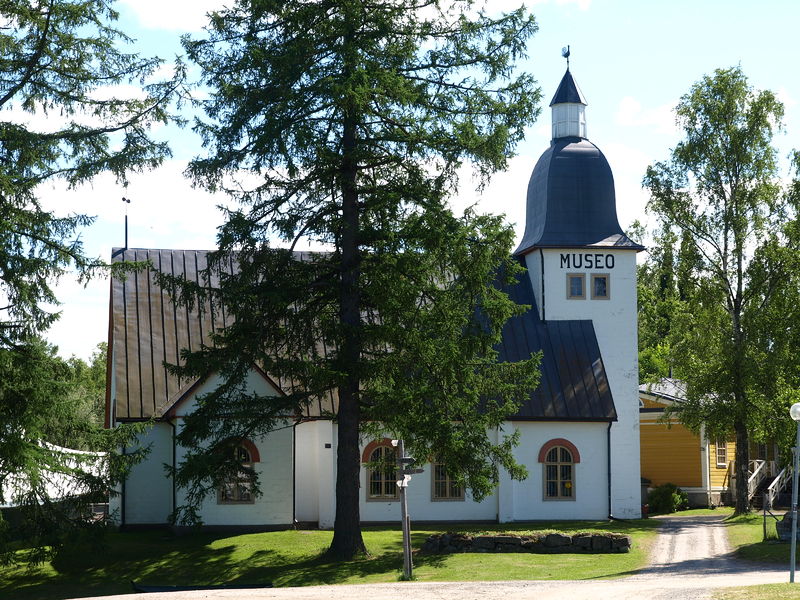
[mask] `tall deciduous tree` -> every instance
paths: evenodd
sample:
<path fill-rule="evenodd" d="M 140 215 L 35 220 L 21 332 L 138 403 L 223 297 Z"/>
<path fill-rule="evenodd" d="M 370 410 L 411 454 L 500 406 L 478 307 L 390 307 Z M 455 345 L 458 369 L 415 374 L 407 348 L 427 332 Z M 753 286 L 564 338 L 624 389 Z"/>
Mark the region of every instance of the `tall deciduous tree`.
<path fill-rule="evenodd" d="M 437 455 L 480 498 L 496 483 L 500 464 L 518 478 L 525 474 L 510 455 L 513 436 L 493 444 L 487 436 L 536 384 L 536 363 L 497 364 L 494 348 L 505 320 L 520 310 L 492 282 L 513 277 L 519 267 L 510 259 L 511 231 L 499 218 L 472 214 L 455 217 L 446 204 L 457 183 L 457 169 L 467 160 L 483 178 L 504 167 L 524 128 L 536 118 L 540 93 L 530 75 L 513 76 L 514 64 L 537 25 L 522 9 L 494 18 L 472 10 L 471 2 L 318 0 L 306 1 L 243 0 L 212 16 L 207 40 L 185 40 L 186 52 L 202 69 L 212 97 L 203 105 L 210 120 L 196 123 L 210 152 L 192 162 L 188 171 L 198 185 L 226 190 L 241 201 L 242 209 L 230 213 L 220 233 L 217 262 L 237 251 L 240 273 L 222 279 L 213 299 L 235 315 L 236 323 L 215 340 L 217 347 L 189 357 L 184 372 L 198 376 L 213 370 L 223 373 L 228 383 L 203 400 L 179 437 L 188 448 L 206 447 L 229 437 L 268 433 L 278 415 L 334 390 L 338 398 L 338 443 L 335 528 L 330 555 L 345 559 L 365 550 L 359 525 L 359 436 L 380 428 L 404 439 L 418 458 Z M 238 383 L 253 363 L 296 384 L 283 399 L 248 398 L 236 393 Z M 213 488 L 207 454 L 191 452 L 176 476 L 196 501 Z M 299 259 L 290 252 L 302 238 L 325 245 L 330 251 Z M 274 249 L 280 239 L 290 250 Z M 219 419 L 234 412 L 240 419 Z M 236 181 L 243 169 L 248 178 Z"/>
<path fill-rule="evenodd" d="M 793 211 L 779 183 L 775 149 L 771 145 L 773 133 L 781 124 L 784 108 L 771 92 L 754 90 L 739 67 L 717 70 L 694 85 L 677 106 L 676 115 L 685 137 L 672 151 L 669 161 L 649 166 L 644 182 L 650 193 L 649 209 L 684 236 L 684 242 L 692 245 L 698 258 L 693 266 L 697 284 L 684 319 L 680 320 L 673 356 L 688 384 L 689 399 L 680 411 L 683 421 L 697 429 L 704 424 L 709 435 L 734 432 L 737 443 L 735 465 L 737 514 L 749 510 L 747 489 L 750 431 L 759 431 L 773 399 L 768 392 L 764 347 L 757 342 L 763 333 L 757 316 L 777 302 L 790 265 L 775 252 L 790 243 L 785 226 Z"/>
<path fill-rule="evenodd" d="M 171 81 L 147 83 L 161 64 L 158 59 L 142 59 L 119 48 L 130 39 L 112 26 L 117 16 L 109 0 L 28 0 L 0 2 L 0 260 L 0 428 L 0 497 L 28 505 L 29 523 L 39 528 L 28 538 L 57 549 L 69 524 L 81 525 L 74 517 L 53 509 L 42 475 L 55 469 L 76 469 L 76 459 L 69 461 L 45 442 L 61 435 L 39 426 L 55 391 L 48 379 L 48 353 L 37 338 L 58 316 L 45 307 L 58 302 L 51 285 L 74 268 L 82 279 L 89 276 L 104 264 L 85 255 L 79 236 L 80 227 L 92 222 L 89 216 L 44 210 L 38 195 L 40 183 L 61 178 L 73 187 L 103 172 L 111 172 L 123 183 L 128 172 L 156 166 L 168 153 L 167 145 L 148 136 L 150 125 L 168 121 L 167 105 L 183 76 L 179 69 Z M 10 497 L 8 474 L 24 481 L 25 497 Z M 122 432 L 107 433 L 107 447 L 118 444 Z M 110 483 L 103 475 L 91 489 Z M 133 84 L 141 92 L 130 96 L 127 85 Z"/>

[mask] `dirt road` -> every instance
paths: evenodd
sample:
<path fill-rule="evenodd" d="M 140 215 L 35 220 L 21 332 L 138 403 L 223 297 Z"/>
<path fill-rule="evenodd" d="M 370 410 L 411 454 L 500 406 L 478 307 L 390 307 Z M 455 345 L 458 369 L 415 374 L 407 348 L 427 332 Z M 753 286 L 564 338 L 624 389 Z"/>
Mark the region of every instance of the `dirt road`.
<path fill-rule="evenodd" d="M 171 600 L 231 599 L 264 600 L 326 600 L 333 598 L 352 600 L 540 600 L 662 599 L 677 600 L 696 600 L 709 598 L 712 588 L 788 582 L 788 566 L 762 565 L 732 559 L 721 516 L 683 517 L 667 516 L 653 550 L 651 566 L 629 577 L 613 580 L 566 581 L 543 581 L 400 583 L 361 585 L 321 586 L 251 590 L 238 590 L 141 594 L 103 597 L 103 600 Z"/>

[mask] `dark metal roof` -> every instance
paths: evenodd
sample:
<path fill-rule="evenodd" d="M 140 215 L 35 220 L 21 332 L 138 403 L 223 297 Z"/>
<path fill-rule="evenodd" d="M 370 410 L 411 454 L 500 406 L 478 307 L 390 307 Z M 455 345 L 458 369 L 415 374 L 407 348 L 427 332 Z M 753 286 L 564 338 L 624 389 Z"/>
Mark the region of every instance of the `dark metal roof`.
<path fill-rule="evenodd" d="M 573 103 L 588 105 L 582 93 L 575 82 L 569 70 L 567 70 L 564 75 L 549 106 L 553 106 L 554 104 Z"/>
<path fill-rule="evenodd" d="M 211 334 L 232 324 L 232 318 L 223 307 L 205 305 L 201 311 L 174 304 L 168 293 L 156 284 L 153 270 L 200 283 L 201 274 L 206 267 L 208 251 L 199 250 L 127 249 L 114 248 L 111 262 L 128 261 L 151 262 L 150 268 L 111 279 L 109 355 L 113 376 L 113 386 L 108 397 L 109 408 L 114 405 L 116 420 L 123 421 L 159 418 L 194 390 L 199 380 L 180 379 L 168 372 L 164 364 L 182 364 L 181 350 L 197 351 L 204 345 L 211 345 Z M 337 401 L 334 390 L 327 397 L 317 399 L 306 407 L 305 417 L 314 417 L 334 409 Z M 265 374 L 281 391 L 289 392 L 294 389 L 294 382 Z M 229 274 L 239 270 L 234 259 L 225 267 Z M 298 261 L 303 259 L 303 253 L 297 252 Z M 216 279 L 212 279 L 211 286 L 216 285 Z"/>
<path fill-rule="evenodd" d="M 603 153 L 590 141 L 575 136 L 554 140 L 538 161 L 530 178 L 527 195 L 526 227 L 523 239 L 515 252 L 517 256 L 537 247 L 580 248 L 608 247 L 642 250 L 642 246 L 629 239 L 622 230 L 617 219 L 613 174 Z"/>
<path fill-rule="evenodd" d="M 113 360 L 113 395 L 108 400 L 115 405 L 116 420 L 123 421 L 162 417 L 171 407 L 191 393 L 198 384 L 198 380 L 180 380 L 166 370 L 163 362 L 181 364 L 180 349 L 198 350 L 201 344 L 210 344 L 210 333 L 231 324 L 231 318 L 222 307 L 207 307 L 200 312 L 175 305 L 167 293 L 156 284 L 152 271 L 157 270 L 197 281 L 207 262 L 207 251 L 141 249 L 115 249 L 112 261 L 150 261 L 153 267 L 111 280 L 109 360 Z M 540 322 L 528 273 L 522 273 L 515 284 L 500 286 L 515 302 L 532 306 L 527 312 L 508 321 L 503 330 L 499 352 L 501 361 L 517 361 L 529 358 L 532 353 L 543 351 L 541 383 L 515 415 L 510 416 L 511 420 L 556 420 L 607 421 L 616 419 L 616 413 L 592 322 L 581 320 Z M 334 390 L 329 397 L 319 399 L 307 408 L 306 418 L 334 412 L 337 402 Z M 280 389 L 290 393 L 293 389 L 294 382 L 269 377 Z M 230 273 L 238 267 L 231 261 Z"/>
<path fill-rule="evenodd" d="M 545 420 L 612 421 L 618 419 L 592 322 L 585 320 L 540 321 L 528 272 L 518 276 L 516 284 L 500 286 L 516 303 L 530 305 L 530 309 L 520 316 L 514 317 L 505 324 L 499 349 L 499 361 L 514 362 L 527 359 L 534 353 L 542 351 L 540 384 L 510 420 Z"/>

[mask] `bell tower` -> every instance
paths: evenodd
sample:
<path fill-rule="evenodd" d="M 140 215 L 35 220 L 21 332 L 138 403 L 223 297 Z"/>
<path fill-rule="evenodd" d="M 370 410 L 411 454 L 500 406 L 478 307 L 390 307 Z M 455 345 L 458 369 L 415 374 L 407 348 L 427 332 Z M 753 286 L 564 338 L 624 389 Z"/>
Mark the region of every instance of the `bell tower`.
<path fill-rule="evenodd" d="M 640 494 L 636 269 L 636 254 L 645 248 L 626 236 L 618 223 L 613 175 L 606 158 L 597 146 L 587 139 L 586 102 L 568 67 L 551 102 L 553 139 L 535 166 L 528 185 L 525 234 L 515 253 L 527 267 L 542 321 L 591 320 L 618 416 L 609 431 L 611 499 L 612 515 L 623 518 L 639 517 L 641 505 Z"/>

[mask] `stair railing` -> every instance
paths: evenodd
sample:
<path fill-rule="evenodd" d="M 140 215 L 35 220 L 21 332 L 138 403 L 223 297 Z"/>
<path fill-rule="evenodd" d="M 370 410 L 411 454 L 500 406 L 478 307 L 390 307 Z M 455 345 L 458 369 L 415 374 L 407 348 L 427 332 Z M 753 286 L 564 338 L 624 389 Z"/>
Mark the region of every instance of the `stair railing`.
<path fill-rule="evenodd" d="M 759 485 L 768 475 L 767 461 L 762 460 L 755 460 L 750 461 L 751 471 L 747 484 L 748 498 L 748 502 L 752 500 L 757 490 Z"/>
<path fill-rule="evenodd" d="M 765 491 L 765 508 L 771 509 L 773 507 L 779 493 L 783 491 L 791 480 L 791 471 L 790 467 L 784 467 L 779 473 Z"/>

